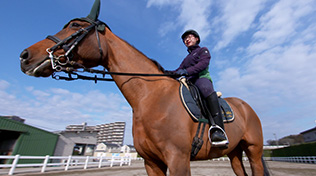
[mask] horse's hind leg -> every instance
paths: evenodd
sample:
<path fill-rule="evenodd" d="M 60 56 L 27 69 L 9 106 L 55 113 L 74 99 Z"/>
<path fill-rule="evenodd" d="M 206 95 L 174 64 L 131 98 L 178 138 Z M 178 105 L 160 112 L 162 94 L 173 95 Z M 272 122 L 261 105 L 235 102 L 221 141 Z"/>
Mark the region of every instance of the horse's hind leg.
<path fill-rule="evenodd" d="M 159 162 L 157 161 L 145 160 L 145 165 L 146 171 L 148 175 L 149 176 L 166 176 L 167 171 L 167 167 L 163 162 L 159 161 Z"/>
<path fill-rule="evenodd" d="M 235 174 L 238 176 L 246 176 L 247 174 L 244 167 L 242 160 L 242 155 L 243 151 L 239 144 L 236 148 L 227 155 L 230 159 L 231 165 Z"/>
<path fill-rule="evenodd" d="M 261 146 L 255 145 L 249 145 L 245 150 L 246 154 L 248 157 L 252 172 L 252 175 L 257 176 L 263 176 L 264 174 L 264 170 L 262 162 L 262 158 L 263 150 Z"/>

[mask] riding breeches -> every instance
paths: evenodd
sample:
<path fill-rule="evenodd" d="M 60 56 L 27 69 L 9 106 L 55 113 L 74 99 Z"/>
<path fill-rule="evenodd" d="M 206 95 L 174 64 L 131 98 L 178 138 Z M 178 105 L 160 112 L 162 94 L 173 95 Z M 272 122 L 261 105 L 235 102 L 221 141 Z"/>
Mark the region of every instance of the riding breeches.
<path fill-rule="evenodd" d="M 200 91 L 200 92 L 203 97 L 204 98 L 208 97 L 210 95 L 214 92 L 213 84 L 209 79 L 205 78 L 199 78 L 195 80 L 196 81 L 190 80 L 193 84 L 197 86 Z"/>

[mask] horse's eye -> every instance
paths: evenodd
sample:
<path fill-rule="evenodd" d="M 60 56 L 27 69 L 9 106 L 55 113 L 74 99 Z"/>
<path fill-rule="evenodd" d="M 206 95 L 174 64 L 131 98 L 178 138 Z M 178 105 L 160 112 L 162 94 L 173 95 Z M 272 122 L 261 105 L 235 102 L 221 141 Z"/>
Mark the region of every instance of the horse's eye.
<path fill-rule="evenodd" d="M 80 27 L 81 25 L 75 22 L 74 22 L 70 24 L 70 28 L 75 27 Z"/>

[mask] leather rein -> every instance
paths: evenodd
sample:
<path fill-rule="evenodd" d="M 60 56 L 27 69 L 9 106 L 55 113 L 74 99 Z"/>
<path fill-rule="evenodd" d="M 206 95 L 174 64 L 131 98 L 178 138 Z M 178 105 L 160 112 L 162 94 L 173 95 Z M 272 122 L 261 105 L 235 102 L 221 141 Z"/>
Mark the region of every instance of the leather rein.
<path fill-rule="evenodd" d="M 78 62 L 72 60 L 73 56 L 72 51 L 87 34 L 93 29 L 95 29 L 96 36 L 98 44 L 100 56 L 100 62 L 103 57 L 103 49 L 102 51 L 98 30 L 98 26 L 103 25 L 110 29 L 106 24 L 100 21 L 94 21 L 88 18 L 81 18 L 80 20 L 86 21 L 90 23 L 88 27 L 80 29 L 68 37 L 62 40 L 57 37 L 53 35 L 48 35 L 46 38 L 56 43 L 53 47 L 46 49 L 48 56 L 51 61 L 52 68 L 54 71 L 51 78 L 58 80 L 62 80 L 71 81 L 80 79 L 85 80 L 94 80 L 96 84 L 98 80 L 99 81 L 115 81 L 110 78 L 105 78 L 105 75 L 111 75 L 134 76 L 168 76 L 174 77 L 174 74 L 152 74 L 134 73 L 112 72 L 106 71 L 105 69 L 101 70 L 87 68 L 81 64 L 77 63 Z M 101 78 L 96 75 L 92 76 L 86 76 L 77 73 L 79 72 L 86 72 L 96 74 L 101 74 L 104 76 Z M 56 50 L 62 48 L 66 54 L 57 56 L 53 54 Z M 55 74 L 58 72 L 64 72 L 68 74 L 68 77 Z M 66 61 L 61 61 L 62 58 Z M 72 20 L 65 26 L 65 27 L 69 24 Z"/>

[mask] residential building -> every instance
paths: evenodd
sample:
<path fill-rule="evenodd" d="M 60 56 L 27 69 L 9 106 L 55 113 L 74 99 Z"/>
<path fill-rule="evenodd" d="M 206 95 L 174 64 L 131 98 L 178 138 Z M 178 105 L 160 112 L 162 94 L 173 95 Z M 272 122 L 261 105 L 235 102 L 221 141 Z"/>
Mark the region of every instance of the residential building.
<path fill-rule="evenodd" d="M 304 139 L 304 142 L 315 142 L 316 140 L 316 127 L 315 127 L 313 128 L 312 128 L 308 130 L 302 132 L 299 134 L 302 134 Z"/>
<path fill-rule="evenodd" d="M 80 125 L 68 125 L 64 131 L 57 132 L 59 135 L 59 139 L 56 147 L 55 154 L 60 156 L 77 155 L 91 156 L 95 154 L 94 153 L 96 146 L 101 143 L 113 144 L 120 146 L 123 144 L 124 138 L 125 126 L 125 122 L 113 122 L 115 123 L 104 124 L 93 126 L 88 126 L 87 123 L 83 123 Z"/>
<path fill-rule="evenodd" d="M 97 137 L 98 131 L 94 130 L 86 131 L 88 130 L 77 130 L 79 131 L 72 130 L 68 131 L 66 130 L 64 131 L 58 132 L 59 136 L 54 155 L 57 156 L 67 156 L 72 155 L 89 156 L 93 156 L 97 141 Z"/>
<path fill-rule="evenodd" d="M 94 155 L 95 156 L 99 157 L 100 156 L 110 157 L 113 156 L 128 156 L 132 158 L 130 159 L 137 159 L 138 154 L 137 153 L 135 147 L 131 145 L 126 145 L 122 146 L 117 144 L 99 143 L 96 147 L 96 149 Z"/>
<path fill-rule="evenodd" d="M 123 145 L 125 129 L 125 122 L 115 122 L 113 123 L 97 125 L 96 128 L 99 132 L 97 136 L 97 143 L 103 143 L 114 144 Z"/>

